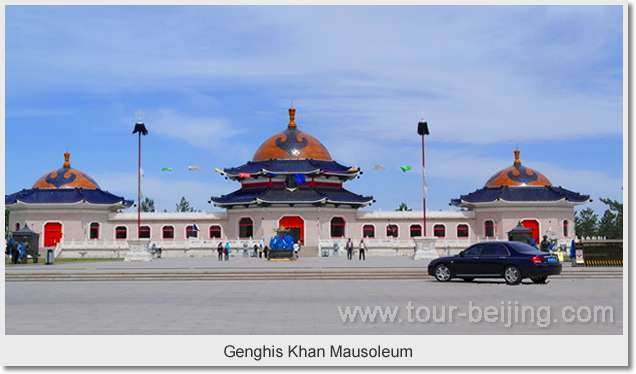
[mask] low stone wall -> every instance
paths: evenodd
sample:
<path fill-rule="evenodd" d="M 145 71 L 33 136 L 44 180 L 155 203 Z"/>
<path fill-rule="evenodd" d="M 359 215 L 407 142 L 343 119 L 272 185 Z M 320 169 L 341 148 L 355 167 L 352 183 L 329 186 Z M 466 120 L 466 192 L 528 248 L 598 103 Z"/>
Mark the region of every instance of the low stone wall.
<path fill-rule="evenodd" d="M 110 258 L 114 259 L 125 258 L 128 249 L 127 242 L 115 242 L 105 243 L 89 242 L 85 243 L 60 244 L 59 254 L 55 258 Z M 178 258 L 189 257 L 216 258 L 218 254 L 216 244 L 209 242 L 194 242 L 173 242 L 168 245 L 164 243 L 155 243 L 162 251 L 161 258 Z M 384 240 L 368 243 L 366 255 L 370 257 L 408 257 L 413 255 L 415 247 L 413 240 Z M 321 247 L 311 246 L 302 247 L 299 254 L 300 258 L 313 257 L 323 257 L 323 251 L 327 251 L 329 257 L 334 256 L 332 241 L 325 241 Z M 243 246 L 239 241 L 230 241 L 231 251 L 230 257 L 243 257 Z M 440 257 L 458 253 L 466 247 L 452 247 L 442 248 L 435 246 Z M 248 257 L 252 257 L 254 243 L 259 243 L 253 240 L 248 247 Z M 343 241 L 338 252 L 338 256 L 346 256 Z M 357 242 L 354 251 L 354 256 L 358 256 Z M 42 258 L 47 253 L 40 253 Z"/>
<path fill-rule="evenodd" d="M 123 259 L 125 256 L 128 250 L 127 248 L 123 250 L 113 249 L 102 249 L 88 248 L 66 249 L 62 248 L 61 252 L 55 258 L 66 259 L 88 258 L 101 259 Z"/>

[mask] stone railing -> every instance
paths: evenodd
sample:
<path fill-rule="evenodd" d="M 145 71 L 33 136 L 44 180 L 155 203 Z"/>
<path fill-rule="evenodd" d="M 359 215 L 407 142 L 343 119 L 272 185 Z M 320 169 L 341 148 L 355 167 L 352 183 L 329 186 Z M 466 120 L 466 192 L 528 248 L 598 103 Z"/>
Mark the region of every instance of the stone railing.
<path fill-rule="evenodd" d="M 369 254 L 375 256 L 412 256 L 415 248 L 415 241 L 411 238 L 405 239 L 383 238 L 365 238 L 364 240 Z M 457 239 L 449 240 L 445 240 L 439 237 L 435 242 L 435 248 L 440 256 L 455 254 L 464 249 L 474 242 L 468 240 L 461 240 Z M 340 252 L 344 251 L 346 239 L 338 238 L 321 239 L 319 243 L 318 253 L 321 254 L 323 250 L 328 250 L 332 255 L 334 243 L 337 243 Z M 352 240 L 354 246 L 354 250 L 358 251 L 360 240 Z"/>
<path fill-rule="evenodd" d="M 232 251 L 231 256 L 242 256 L 243 252 L 243 245 L 247 243 L 248 253 L 251 253 L 255 244 L 262 244 L 261 240 L 250 239 L 216 240 L 202 240 L 194 238 L 187 239 L 189 240 L 149 241 L 149 247 L 153 244 L 162 249 L 162 258 L 179 257 L 213 257 L 217 256 L 217 246 L 220 241 L 224 245 L 229 242 Z M 113 241 L 97 240 L 87 240 L 83 241 L 71 241 L 69 242 L 63 241 L 57 244 L 55 251 L 55 257 L 68 258 L 124 258 L 129 248 L 127 240 L 117 240 Z"/>
<path fill-rule="evenodd" d="M 415 244 L 412 239 L 405 240 L 401 239 L 395 239 L 389 238 L 385 239 L 365 238 L 364 242 L 369 256 L 410 256 L 414 253 Z M 329 251 L 329 255 L 333 255 L 334 249 L 334 243 L 337 243 L 339 250 L 339 254 L 342 255 L 345 253 L 345 245 L 347 241 L 346 239 L 338 238 L 334 238 L 330 239 L 322 239 L 319 241 L 318 254 L 322 254 L 322 251 Z M 352 240 L 354 247 L 356 254 L 359 248 L 360 240 Z"/>
<path fill-rule="evenodd" d="M 217 255 L 216 249 L 219 242 L 225 244 L 229 242 L 232 251 L 231 256 L 243 256 L 244 244 L 247 244 L 248 256 L 252 253 L 254 245 L 269 244 L 258 239 L 206 239 L 190 238 L 186 240 L 167 240 L 151 241 L 149 245 L 153 244 L 162 249 L 162 258 L 181 257 L 213 257 Z M 55 251 L 55 256 L 65 258 L 124 258 L 129 248 L 127 240 L 117 240 L 111 241 L 97 240 L 60 242 Z M 414 238 L 403 239 L 387 238 L 365 238 L 365 243 L 370 256 L 412 256 L 415 248 Z M 329 239 L 321 239 L 317 247 L 307 246 L 302 248 L 302 253 L 311 256 L 321 256 L 323 251 L 328 251 L 332 256 L 334 243 L 338 243 L 340 254 L 344 253 L 346 238 L 331 238 Z M 435 242 L 435 248 L 440 256 L 455 254 L 469 246 L 472 242 L 468 240 L 463 240 L 438 238 Z M 360 240 L 352 239 L 356 253 L 359 247 Z"/>

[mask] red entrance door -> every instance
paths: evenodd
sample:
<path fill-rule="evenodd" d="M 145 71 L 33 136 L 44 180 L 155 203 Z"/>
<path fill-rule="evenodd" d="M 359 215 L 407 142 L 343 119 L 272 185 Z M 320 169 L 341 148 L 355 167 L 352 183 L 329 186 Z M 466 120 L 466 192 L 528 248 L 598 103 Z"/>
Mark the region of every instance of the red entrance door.
<path fill-rule="evenodd" d="M 61 239 L 62 235 L 62 224 L 57 222 L 50 222 L 45 225 L 44 230 L 45 233 L 44 238 L 44 247 L 51 247 L 56 246 Z"/>
<path fill-rule="evenodd" d="M 540 234 L 539 231 L 539 222 L 535 220 L 524 220 L 521 225 L 528 229 L 532 229 L 532 236 L 536 241 L 538 246 Z"/>
<path fill-rule="evenodd" d="M 293 237 L 295 241 L 299 240 L 301 245 L 304 245 L 304 221 L 301 217 L 297 216 L 284 216 L 279 222 L 279 226 L 284 226 L 290 230 L 289 235 Z"/>

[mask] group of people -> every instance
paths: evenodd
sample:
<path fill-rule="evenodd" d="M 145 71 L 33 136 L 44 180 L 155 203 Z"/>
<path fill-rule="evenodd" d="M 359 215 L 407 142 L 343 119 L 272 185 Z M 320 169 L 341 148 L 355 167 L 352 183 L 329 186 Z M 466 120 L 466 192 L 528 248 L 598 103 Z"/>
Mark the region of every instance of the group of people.
<path fill-rule="evenodd" d="M 252 257 L 264 258 L 262 257 L 267 258 L 268 252 L 269 252 L 269 248 L 268 246 L 264 246 L 261 244 L 254 244 L 253 248 L 253 252 Z"/>
<path fill-rule="evenodd" d="M 345 249 L 347 252 L 347 256 L 348 260 L 352 260 L 353 256 L 354 245 L 350 238 L 349 238 L 345 245 Z M 363 239 L 362 238 L 359 244 L 359 260 L 366 260 L 366 246 Z"/>
<path fill-rule="evenodd" d="M 228 241 L 224 246 L 222 242 L 219 242 L 217 249 L 218 257 L 218 261 L 228 261 L 232 250 Z M 252 257 L 267 258 L 268 254 L 270 250 L 268 246 L 264 246 L 261 244 L 254 244 Z M 248 249 L 247 243 L 244 243 L 243 248 L 244 252 L 247 253 Z"/>
<path fill-rule="evenodd" d="M 217 247 L 218 257 L 218 261 L 223 261 L 223 260 L 227 261 L 229 260 L 229 256 L 231 253 L 231 248 L 229 244 L 229 242 L 227 242 L 225 246 L 220 241 Z"/>
<path fill-rule="evenodd" d="M 6 241 L 5 254 L 5 263 L 9 261 L 13 264 L 26 263 L 26 253 L 30 248 L 30 244 L 25 238 L 22 243 L 14 240 L 13 237 L 8 237 L 10 238 Z"/>

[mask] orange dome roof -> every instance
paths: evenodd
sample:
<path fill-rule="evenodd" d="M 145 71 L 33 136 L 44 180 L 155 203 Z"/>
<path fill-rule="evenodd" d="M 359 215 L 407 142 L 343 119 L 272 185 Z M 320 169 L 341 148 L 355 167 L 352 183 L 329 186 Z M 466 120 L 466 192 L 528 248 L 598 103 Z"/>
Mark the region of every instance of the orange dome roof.
<path fill-rule="evenodd" d="M 100 186 L 88 175 L 78 170 L 71 168 L 70 161 L 70 153 L 66 152 L 64 155 L 65 157 L 65 161 L 62 168 L 49 172 L 36 181 L 32 187 L 33 188 L 47 189 L 68 188 L 100 189 Z"/>
<path fill-rule="evenodd" d="M 519 158 L 520 153 L 519 149 L 514 151 L 515 156 L 515 160 L 512 166 L 504 169 L 496 173 L 486 182 L 485 187 L 517 186 L 551 186 L 552 184 L 543 174 L 533 169 L 523 166 Z"/>
<path fill-rule="evenodd" d="M 332 161 L 330 154 L 323 144 L 314 137 L 297 129 L 295 121 L 295 109 L 290 107 L 289 112 L 290 121 L 286 130 L 272 136 L 263 143 L 254 154 L 252 161 L 262 161 L 272 159 L 310 159 Z"/>

